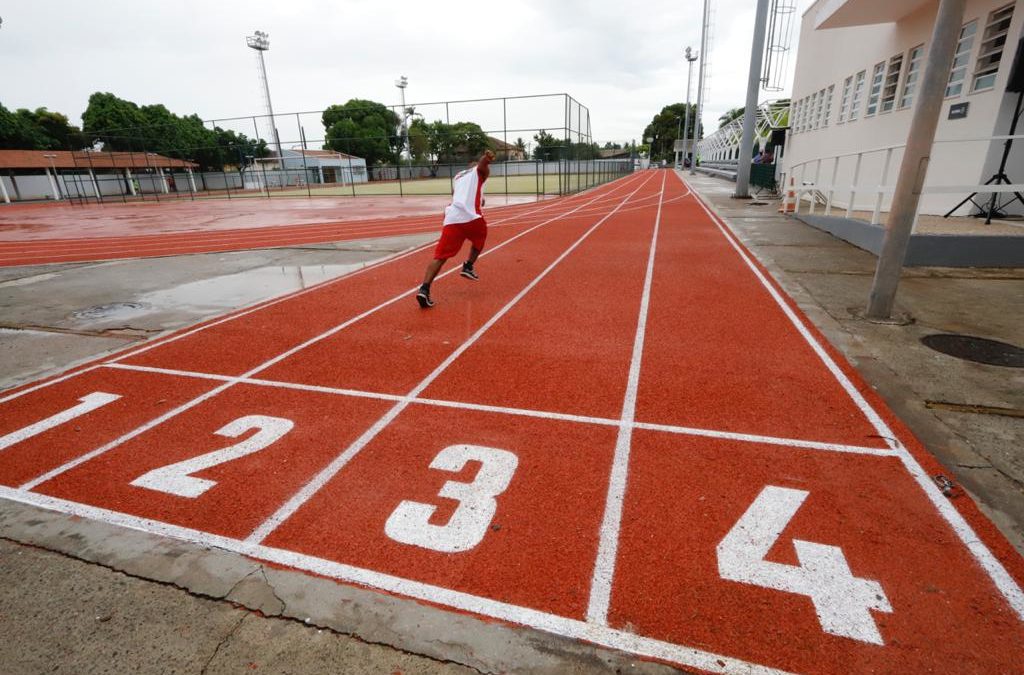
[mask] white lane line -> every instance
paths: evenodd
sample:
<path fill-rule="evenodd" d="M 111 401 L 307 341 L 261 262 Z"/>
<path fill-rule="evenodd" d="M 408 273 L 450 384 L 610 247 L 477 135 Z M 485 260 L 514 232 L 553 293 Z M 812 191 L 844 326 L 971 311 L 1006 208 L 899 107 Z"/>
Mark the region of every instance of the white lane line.
<path fill-rule="evenodd" d="M 456 401 L 408 396 L 256 378 L 237 378 L 232 376 L 126 364 L 107 364 L 102 367 L 165 375 L 228 382 L 273 388 L 278 388 L 397 402 L 404 401 L 412 404 L 537 418 L 603 426 L 619 427 L 623 422 L 619 419 Z M 804 439 L 797 439 L 654 423 L 634 422 L 632 428 L 682 435 L 688 435 L 763 444 L 848 453 L 895 457 L 895 453 L 887 448 L 842 444 Z"/>
<path fill-rule="evenodd" d="M 126 359 L 245 316 L 280 303 L 327 287 L 344 281 L 358 275 L 415 254 L 434 246 L 434 241 L 426 244 L 400 251 L 372 263 L 364 267 L 341 276 L 292 293 L 268 300 L 260 301 L 254 304 L 193 328 L 167 336 L 137 347 L 131 346 L 124 347 L 117 356 L 103 362 L 112 363 Z M 563 199 L 548 203 L 541 207 L 511 216 L 494 222 L 494 226 L 527 217 L 556 206 L 566 206 L 568 202 L 587 196 L 591 197 L 583 206 L 589 205 L 607 199 L 614 193 L 638 180 L 637 173 L 604 185 L 600 193 L 595 196 L 592 190 L 585 194 L 579 193 Z M 1 404 L 96 369 L 101 364 L 97 363 L 42 382 L 0 398 Z M 575 213 L 581 210 L 580 206 L 565 213 Z"/>
<path fill-rule="evenodd" d="M 249 377 L 270 367 L 304 349 L 339 332 L 344 329 L 416 292 L 418 286 L 405 291 L 378 305 L 316 336 L 262 363 L 239 376 L 233 377 L 217 387 L 157 417 L 98 448 L 65 463 L 23 484 L 20 488 L 30 490 L 47 481 L 99 456 L 115 448 L 137 436 L 219 394 Z M 549 223 L 560 220 L 572 213 L 575 209 L 565 214 L 559 214 L 527 229 L 482 253 L 482 257 L 500 250 L 505 246 Z M 460 269 L 455 267 L 441 274 L 439 278 L 455 273 Z M 648 181 L 644 181 L 632 194 L 638 190 Z M 585 202 L 578 209 L 589 203 Z"/>
<path fill-rule="evenodd" d="M 656 213 L 642 292 L 626 390 L 624 398 L 600 533 L 599 545 L 592 577 L 587 613 L 587 621 L 594 624 L 606 626 L 619 540 L 634 426 L 640 373 L 649 307 L 657 240 L 659 233 L 666 177 L 663 173 L 658 208 Z"/>
<path fill-rule="evenodd" d="M 695 193 L 697 201 L 722 233 L 726 239 L 766 289 L 804 339 L 876 430 L 901 459 L 910 474 L 924 491 L 926 495 L 988 575 L 1020 619 L 1024 621 L 1024 591 L 1002 564 L 981 540 L 963 516 L 941 492 L 920 464 L 897 438 L 895 434 L 866 400 L 779 293 L 747 255 L 738 243 L 738 238 L 719 217 L 710 210 L 701 197 Z"/>
<path fill-rule="evenodd" d="M 263 523 L 252 532 L 246 540 L 250 543 L 260 543 L 283 522 L 292 515 L 318 491 L 402 412 L 409 404 L 408 399 L 398 402 L 329 464 L 315 476 Z M 416 398 L 459 357 L 508 312 L 599 227 L 610 218 L 638 191 L 648 183 L 649 179 L 644 181 L 612 210 L 600 219 L 582 235 L 464 342 L 406 395 L 406 399 Z"/>
<path fill-rule="evenodd" d="M 673 663 L 707 672 L 752 675 L 784 675 L 784 671 L 703 650 L 670 643 L 480 596 L 281 549 L 241 541 L 192 529 L 42 495 L 0 486 L 0 497 L 44 509 L 164 537 L 168 537 L 230 552 L 353 584 L 364 586 L 414 599 L 532 628 L 571 639 L 580 640 L 644 657 Z"/>

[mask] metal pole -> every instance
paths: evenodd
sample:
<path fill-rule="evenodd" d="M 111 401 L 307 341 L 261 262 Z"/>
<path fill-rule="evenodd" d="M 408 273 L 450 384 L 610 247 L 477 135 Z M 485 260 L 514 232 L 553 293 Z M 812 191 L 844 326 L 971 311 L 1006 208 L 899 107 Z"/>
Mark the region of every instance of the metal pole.
<path fill-rule="evenodd" d="M 700 59 L 698 78 L 698 84 L 697 107 L 694 134 L 694 155 L 691 161 L 691 167 L 690 176 L 695 175 L 696 161 L 696 146 L 701 126 L 705 69 L 705 63 L 707 59 L 707 27 L 709 11 L 709 4 L 710 0 L 704 0 L 703 6 L 701 40 L 701 44 L 698 56 Z"/>
<path fill-rule="evenodd" d="M 690 110 L 691 83 L 693 62 L 699 56 L 691 57 L 687 57 L 688 65 L 688 74 L 686 96 L 685 119 L 683 137 L 682 160 L 680 168 L 685 170 L 685 161 L 687 157 L 687 150 L 689 142 Z"/>
<path fill-rule="evenodd" d="M 749 199 L 749 189 L 754 129 L 757 108 L 768 11 L 768 0 L 758 0 L 756 12 L 745 107 L 734 198 Z"/>
<path fill-rule="evenodd" d="M 940 0 L 925 68 L 914 109 L 906 146 L 898 177 L 870 295 L 866 315 L 870 319 L 888 319 L 891 314 L 904 260 L 927 171 L 948 77 L 959 36 L 966 0 Z"/>

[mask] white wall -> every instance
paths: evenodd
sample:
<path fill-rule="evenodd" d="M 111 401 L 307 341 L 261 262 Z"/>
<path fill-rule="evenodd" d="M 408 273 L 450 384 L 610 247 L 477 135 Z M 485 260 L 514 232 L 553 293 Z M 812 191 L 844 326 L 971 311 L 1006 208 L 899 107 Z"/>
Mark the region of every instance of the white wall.
<path fill-rule="evenodd" d="M 929 3 L 900 22 L 814 31 L 816 11 L 824 2 L 820 0 L 805 13 L 801 27 L 793 95 L 794 102 L 834 85 L 828 127 L 789 134 L 783 170 L 808 160 L 905 143 L 912 115 L 912 106 L 865 117 L 873 66 L 901 52 L 905 55 L 897 96 L 897 106 L 906 76 L 911 48 L 925 44 L 918 81 L 923 72 L 938 2 Z M 994 90 L 969 93 L 985 23 L 991 11 L 1006 4 L 1006 0 L 968 0 L 963 23 L 979 21 L 967 70 L 964 92 L 945 101 L 936 135 L 937 141 L 976 138 L 1006 133 L 1016 94 L 1003 94 L 1024 20 L 1024 3 L 1017 2 Z M 976 185 L 986 180 L 995 169 L 1002 149 L 1002 142 L 968 142 L 960 143 L 936 143 L 926 185 Z M 845 78 L 862 70 L 867 73 L 857 121 L 837 123 Z M 858 186 L 878 185 L 886 153 L 864 154 Z M 943 214 L 967 194 L 925 195 L 921 201 L 920 213 Z M 1019 149 L 1012 153 L 1008 171 L 1015 181 L 1024 182 L 1024 143 L 1018 141 Z M 851 185 L 856 157 L 841 159 L 835 184 Z M 967 119 L 947 120 L 950 105 L 966 102 L 970 105 Z M 903 150 L 894 151 L 885 184 L 894 185 Z M 815 163 L 791 173 L 797 180 L 814 180 L 819 168 Z M 817 183 L 831 182 L 834 168 L 832 160 L 822 162 Z M 857 194 L 856 209 L 874 209 L 875 196 Z M 838 193 L 835 203 L 845 207 L 849 194 Z M 887 207 L 890 197 L 884 196 L 882 209 Z M 967 206 L 957 215 L 970 212 Z M 791 116 L 791 127 L 797 121 Z"/>

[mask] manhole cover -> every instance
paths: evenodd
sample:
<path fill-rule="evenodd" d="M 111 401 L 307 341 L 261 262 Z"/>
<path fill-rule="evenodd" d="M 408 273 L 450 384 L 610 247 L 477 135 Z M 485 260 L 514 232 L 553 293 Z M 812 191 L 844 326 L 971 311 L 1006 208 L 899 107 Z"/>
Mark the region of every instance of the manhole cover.
<path fill-rule="evenodd" d="M 77 311 L 72 314 L 75 318 L 84 319 L 100 319 L 118 317 L 138 313 L 147 310 L 149 306 L 144 303 L 130 302 L 121 302 L 100 305 Z"/>
<path fill-rule="evenodd" d="M 983 364 L 1017 368 L 1024 368 L 1024 349 L 1004 342 L 969 335 L 951 334 L 934 334 L 923 337 L 920 341 L 928 347 L 944 354 Z"/>
<path fill-rule="evenodd" d="M 748 203 L 751 206 L 759 206 L 768 205 L 768 202 L 760 201 L 753 201 Z"/>

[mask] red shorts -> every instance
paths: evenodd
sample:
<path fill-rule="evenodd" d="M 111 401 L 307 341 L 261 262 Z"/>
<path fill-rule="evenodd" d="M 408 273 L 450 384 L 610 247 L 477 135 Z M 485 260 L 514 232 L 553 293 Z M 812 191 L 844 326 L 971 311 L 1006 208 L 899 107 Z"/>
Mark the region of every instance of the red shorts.
<path fill-rule="evenodd" d="M 472 246 L 478 250 L 483 250 L 487 235 L 487 225 L 485 219 L 481 217 L 470 222 L 445 225 L 442 230 L 441 236 L 434 253 L 434 258 L 440 260 L 446 260 L 458 254 L 463 242 L 467 239 L 471 242 Z"/>

